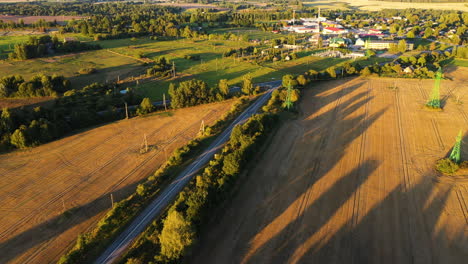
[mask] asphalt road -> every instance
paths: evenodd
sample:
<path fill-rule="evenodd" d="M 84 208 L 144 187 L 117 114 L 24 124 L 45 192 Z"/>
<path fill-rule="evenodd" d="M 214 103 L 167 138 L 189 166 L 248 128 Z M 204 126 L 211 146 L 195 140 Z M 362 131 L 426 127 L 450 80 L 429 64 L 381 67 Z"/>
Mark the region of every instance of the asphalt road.
<path fill-rule="evenodd" d="M 134 220 L 115 240 L 95 262 L 100 264 L 105 263 L 113 263 L 119 258 L 132 243 L 134 239 L 140 235 L 153 220 L 158 215 L 163 211 L 198 171 L 208 163 L 212 159 L 214 155 L 228 140 L 233 129 L 236 125 L 241 124 L 254 114 L 267 102 L 270 97 L 271 93 L 281 85 L 281 81 L 272 81 L 274 82 L 263 83 L 263 85 L 269 85 L 273 87 L 260 97 L 232 122 L 232 124 L 220 134 L 212 144 L 192 163 L 145 209 Z"/>

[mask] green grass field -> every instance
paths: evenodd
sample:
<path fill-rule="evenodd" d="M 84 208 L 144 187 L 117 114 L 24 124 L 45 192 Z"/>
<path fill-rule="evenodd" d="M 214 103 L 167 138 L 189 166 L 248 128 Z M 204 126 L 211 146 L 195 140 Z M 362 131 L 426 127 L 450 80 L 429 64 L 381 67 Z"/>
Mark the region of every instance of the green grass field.
<path fill-rule="evenodd" d="M 29 36 L 25 35 L 23 36 L 1 36 L 0 39 L 0 58 L 3 59 L 7 58 L 9 53 L 14 50 L 14 45 L 20 43 L 24 42 L 28 40 Z"/>
<path fill-rule="evenodd" d="M 213 29 L 208 32 L 208 33 L 213 34 L 219 34 L 221 35 L 227 33 L 232 33 L 238 35 L 248 35 L 250 40 L 251 39 L 257 39 L 261 40 L 266 39 L 273 39 L 281 37 L 282 36 L 271 32 L 267 32 L 254 28 L 222 28 L 218 29 Z"/>
<path fill-rule="evenodd" d="M 90 83 L 110 81 L 119 78 L 123 80 L 128 77 L 144 76 L 146 69 L 150 66 L 144 66 L 139 57 L 148 58 L 154 60 L 163 56 L 175 64 L 177 73 L 176 78 L 172 79 L 142 78 L 139 82 L 131 81 L 124 83 L 121 88 L 134 87 L 142 96 L 149 97 L 153 100 L 161 100 L 163 95 L 167 90 L 171 82 L 179 82 L 195 78 L 206 81 L 210 85 L 216 85 L 220 79 L 228 79 L 231 85 L 240 84 L 244 75 L 250 74 L 254 82 L 261 82 L 279 79 L 286 74 L 301 74 L 311 69 L 319 71 L 347 61 L 347 59 L 312 57 L 310 52 L 300 52 L 297 60 L 282 62 L 271 62 L 260 65 L 246 61 L 241 61 L 231 58 L 223 58 L 223 53 L 231 48 L 238 48 L 253 45 L 249 42 L 225 40 L 193 40 L 181 39 L 169 41 L 157 40 L 146 38 L 132 39 L 106 40 L 93 42 L 101 45 L 103 50 L 93 51 L 21 61 L 0 61 L 0 77 L 15 74 L 21 74 L 27 79 L 38 73 L 63 75 L 70 79 L 74 88 L 80 88 Z M 81 75 L 77 72 L 82 68 L 88 68 L 93 67 L 97 69 L 97 73 L 86 75 Z M 200 55 L 200 60 L 196 61 L 185 59 L 184 55 Z M 92 39 L 77 35 L 78 40 L 91 41 Z M 255 29 L 255 34 L 265 33 Z"/>
<path fill-rule="evenodd" d="M 75 54 L 43 58 L 34 59 L 23 61 L 0 61 L 0 76 L 19 74 L 28 79 L 35 75 L 43 73 L 51 75 L 54 74 L 62 75 L 70 79 L 74 88 L 80 88 L 88 84 L 95 82 L 104 82 L 107 80 L 115 80 L 120 74 L 120 78 L 124 78 L 128 76 L 138 75 L 144 72 L 144 68 L 139 61 L 122 56 L 115 55 L 105 50 L 99 50 L 97 51 L 92 51 Z M 81 75 L 77 72 L 82 68 L 88 68 L 92 67 L 97 69 L 97 73 L 86 75 Z"/>

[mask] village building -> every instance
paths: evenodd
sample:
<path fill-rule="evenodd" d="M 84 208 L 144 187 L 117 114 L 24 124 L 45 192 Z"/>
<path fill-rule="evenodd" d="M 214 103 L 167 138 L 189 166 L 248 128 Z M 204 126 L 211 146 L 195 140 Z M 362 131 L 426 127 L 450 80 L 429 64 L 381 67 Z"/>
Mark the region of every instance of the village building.
<path fill-rule="evenodd" d="M 338 28 L 334 27 L 325 27 L 322 31 L 323 34 L 345 34 L 349 32 L 345 29 Z"/>

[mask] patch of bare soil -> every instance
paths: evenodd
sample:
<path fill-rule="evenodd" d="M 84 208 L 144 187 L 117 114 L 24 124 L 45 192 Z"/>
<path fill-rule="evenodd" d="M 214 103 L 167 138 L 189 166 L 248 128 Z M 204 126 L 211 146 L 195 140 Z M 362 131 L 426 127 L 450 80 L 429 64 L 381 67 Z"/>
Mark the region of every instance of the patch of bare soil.
<path fill-rule="evenodd" d="M 11 108 L 9 109 L 25 106 L 25 107 L 29 107 L 46 106 L 47 104 L 53 100 L 53 98 L 51 97 L 36 97 L 32 98 L 0 98 L 0 109 L 7 108 Z"/>

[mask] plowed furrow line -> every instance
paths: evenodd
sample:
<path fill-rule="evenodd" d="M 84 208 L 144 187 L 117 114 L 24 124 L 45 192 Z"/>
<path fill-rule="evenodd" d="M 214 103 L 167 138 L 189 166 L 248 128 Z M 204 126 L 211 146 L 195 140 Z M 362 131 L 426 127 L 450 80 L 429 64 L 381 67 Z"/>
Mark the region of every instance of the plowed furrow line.
<path fill-rule="evenodd" d="M 122 178 L 114 185 L 107 189 L 105 193 L 109 193 L 115 190 L 126 180 L 137 171 L 151 160 L 162 152 L 160 149 L 153 154 L 149 156 L 142 162 L 136 167 L 129 172 L 126 176 Z M 51 239 L 50 239 L 45 243 L 42 244 L 40 248 L 36 250 L 30 255 L 28 257 L 23 263 L 29 263 L 41 253 L 46 249 L 47 249 L 49 244 L 50 244 L 57 239 L 57 236 Z M 184 137 L 189 130 L 193 129 L 199 125 L 199 122 L 197 121 L 190 126 L 183 130 L 176 136 L 169 140 L 170 141 L 165 142 L 166 146 L 165 147 L 169 146 L 181 137 Z M 212 110 L 205 117 L 209 123 L 216 112 L 216 111 Z M 159 131 L 156 131 L 152 133 L 149 135 L 151 136 L 155 135 Z M 172 121 L 171 123 L 176 122 Z"/>
<path fill-rule="evenodd" d="M 96 172 L 105 168 L 121 157 L 127 154 L 129 150 L 133 147 L 137 147 L 137 145 L 133 145 L 130 147 L 125 149 L 114 156 L 109 160 L 99 167 L 88 173 L 83 177 L 81 177 L 81 180 L 75 184 L 71 185 L 63 190 L 64 191 L 58 193 L 49 200 L 36 209 L 31 212 L 16 222 L 16 223 L 0 233 L 0 238 L 2 238 L 9 234 L 14 232 L 19 226 L 28 221 L 33 217 L 39 212 L 50 205 L 60 200 L 67 193 L 71 190 L 82 184 L 90 179 Z M 170 140 L 169 145 L 176 140 L 185 134 L 188 130 L 193 129 L 194 126 L 198 126 L 199 122 L 197 121 L 182 131 L 175 137 Z M 123 179 L 119 180 L 118 184 L 113 188 L 115 188 L 129 177 L 131 174 L 127 174 Z M 29 200 L 32 200 L 39 196 L 44 192 L 48 191 L 48 189 L 30 198 Z M 148 160 L 161 152 L 160 150 L 152 156 L 146 159 L 144 163 L 146 164 Z M 62 168 L 67 165 L 63 164 L 52 171 L 55 171 L 60 168 Z M 206 117 L 210 117 L 215 113 L 212 110 Z M 61 182 L 61 179 L 58 179 L 55 183 Z M 149 135 L 153 135 L 158 132 L 156 131 Z M 138 166 L 140 169 L 143 165 Z M 135 171 L 137 170 L 132 170 L 132 174 Z M 54 185 L 53 181 L 50 185 Z"/>

